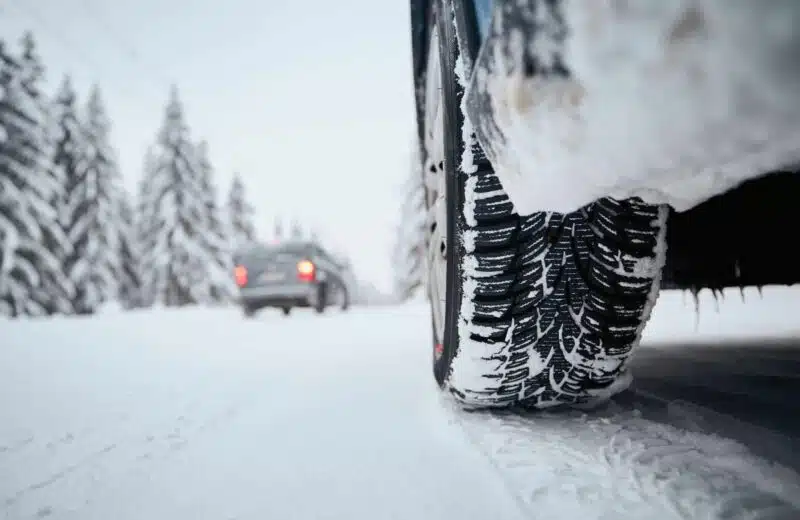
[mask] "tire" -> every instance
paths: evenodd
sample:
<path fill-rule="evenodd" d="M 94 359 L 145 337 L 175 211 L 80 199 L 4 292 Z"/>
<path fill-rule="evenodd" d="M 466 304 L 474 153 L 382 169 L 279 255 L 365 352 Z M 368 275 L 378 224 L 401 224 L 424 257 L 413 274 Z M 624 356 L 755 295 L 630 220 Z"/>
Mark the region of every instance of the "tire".
<path fill-rule="evenodd" d="M 285 316 L 289 316 L 291 312 L 291 307 L 282 307 L 281 310 L 283 315 Z"/>
<path fill-rule="evenodd" d="M 440 59 L 442 126 L 430 125 L 426 99 L 418 112 L 423 119 L 422 166 L 427 175 L 444 174 L 446 215 L 444 303 L 442 331 L 437 330 L 435 287 L 438 281 L 432 252 L 437 246 L 429 233 L 429 283 L 434 332 L 433 373 L 439 385 L 467 407 L 502 407 L 516 405 L 535 409 L 562 405 L 585 405 L 602 401 L 627 387 L 631 380 L 625 366 L 631 351 L 637 344 L 658 293 L 665 252 L 667 208 L 644 204 L 639 199 L 624 200 L 602 199 L 572 214 L 540 212 L 527 216 L 518 215 L 479 145 L 468 135 L 473 165 L 466 167 L 461 163 L 465 146 L 461 105 L 463 89 L 455 73 L 459 49 L 452 18 L 439 16 L 448 10 L 435 1 L 429 17 L 429 35 L 435 27 L 439 34 L 438 55 Z M 436 132 L 441 132 L 442 146 L 431 145 Z M 433 81 L 429 70 L 425 83 Z M 424 89 L 423 97 L 436 89 Z"/>
<path fill-rule="evenodd" d="M 314 307 L 315 312 L 319 314 L 323 314 L 327 305 L 327 289 L 325 283 L 320 283 L 317 288 L 317 296 L 316 301 Z"/>
<path fill-rule="evenodd" d="M 350 296 L 349 292 L 347 288 L 344 284 L 341 284 L 340 287 L 342 298 L 342 302 L 340 308 L 341 312 L 347 311 L 350 307 Z"/>
<path fill-rule="evenodd" d="M 254 317 L 257 311 L 256 309 L 250 306 L 246 305 L 245 304 L 242 308 L 243 315 L 247 318 L 251 318 Z"/>

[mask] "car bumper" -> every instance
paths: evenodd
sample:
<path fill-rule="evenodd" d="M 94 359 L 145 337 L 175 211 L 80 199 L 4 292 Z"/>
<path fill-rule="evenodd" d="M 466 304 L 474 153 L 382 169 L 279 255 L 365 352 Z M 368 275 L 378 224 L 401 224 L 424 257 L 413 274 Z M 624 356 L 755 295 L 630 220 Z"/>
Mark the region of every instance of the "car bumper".
<path fill-rule="evenodd" d="M 240 289 L 239 298 L 242 303 L 257 302 L 262 305 L 277 304 L 289 302 L 305 301 L 310 304 L 314 303 L 317 293 L 315 286 L 308 284 L 286 284 L 278 285 L 271 285 L 248 287 Z"/>

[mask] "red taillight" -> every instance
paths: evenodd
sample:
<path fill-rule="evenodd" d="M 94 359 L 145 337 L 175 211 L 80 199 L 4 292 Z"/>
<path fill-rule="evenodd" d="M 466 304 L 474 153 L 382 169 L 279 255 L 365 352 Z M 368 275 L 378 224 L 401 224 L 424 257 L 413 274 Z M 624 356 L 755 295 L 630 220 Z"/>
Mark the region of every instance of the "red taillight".
<path fill-rule="evenodd" d="M 315 267 L 313 263 L 307 260 L 302 260 L 297 265 L 298 278 L 303 281 L 313 281 L 315 277 Z"/>
<path fill-rule="evenodd" d="M 244 287 L 247 283 L 248 279 L 247 274 L 247 269 L 243 266 L 236 266 L 234 269 L 234 275 L 236 284 L 240 287 Z"/>

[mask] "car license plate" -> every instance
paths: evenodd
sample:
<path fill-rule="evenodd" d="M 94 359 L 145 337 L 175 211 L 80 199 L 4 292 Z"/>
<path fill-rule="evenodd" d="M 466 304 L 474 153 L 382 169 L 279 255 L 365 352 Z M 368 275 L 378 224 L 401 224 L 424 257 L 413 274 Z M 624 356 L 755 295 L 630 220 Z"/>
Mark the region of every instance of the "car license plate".
<path fill-rule="evenodd" d="M 278 272 L 267 272 L 262 274 L 260 278 L 261 281 L 269 282 L 283 280 L 285 276 L 284 273 Z"/>

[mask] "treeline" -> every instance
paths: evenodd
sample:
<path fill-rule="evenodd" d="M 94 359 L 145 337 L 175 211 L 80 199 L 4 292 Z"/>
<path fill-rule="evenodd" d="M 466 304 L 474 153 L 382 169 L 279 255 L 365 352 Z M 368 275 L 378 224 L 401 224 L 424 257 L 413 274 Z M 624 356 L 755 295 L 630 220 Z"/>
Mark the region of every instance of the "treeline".
<path fill-rule="evenodd" d="M 92 314 L 108 301 L 117 301 L 126 309 L 158 305 L 173 306 L 222 303 L 232 298 L 235 289 L 231 277 L 233 249 L 254 239 L 253 208 L 248 204 L 242 179 L 235 175 L 225 204 L 220 204 L 207 144 L 191 136 L 176 88 L 171 91 L 162 124 L 145 156 L 137 193 L 127 193 L 110 139 L 111 126 L 99 87 L 94 86 L 82 102 L 66 75 L 53 96 L 43 91 L 44 66 L 29 32 L 14 49 L 0 39 L 0 314 L 11 316 L 69 314 Z"/>

